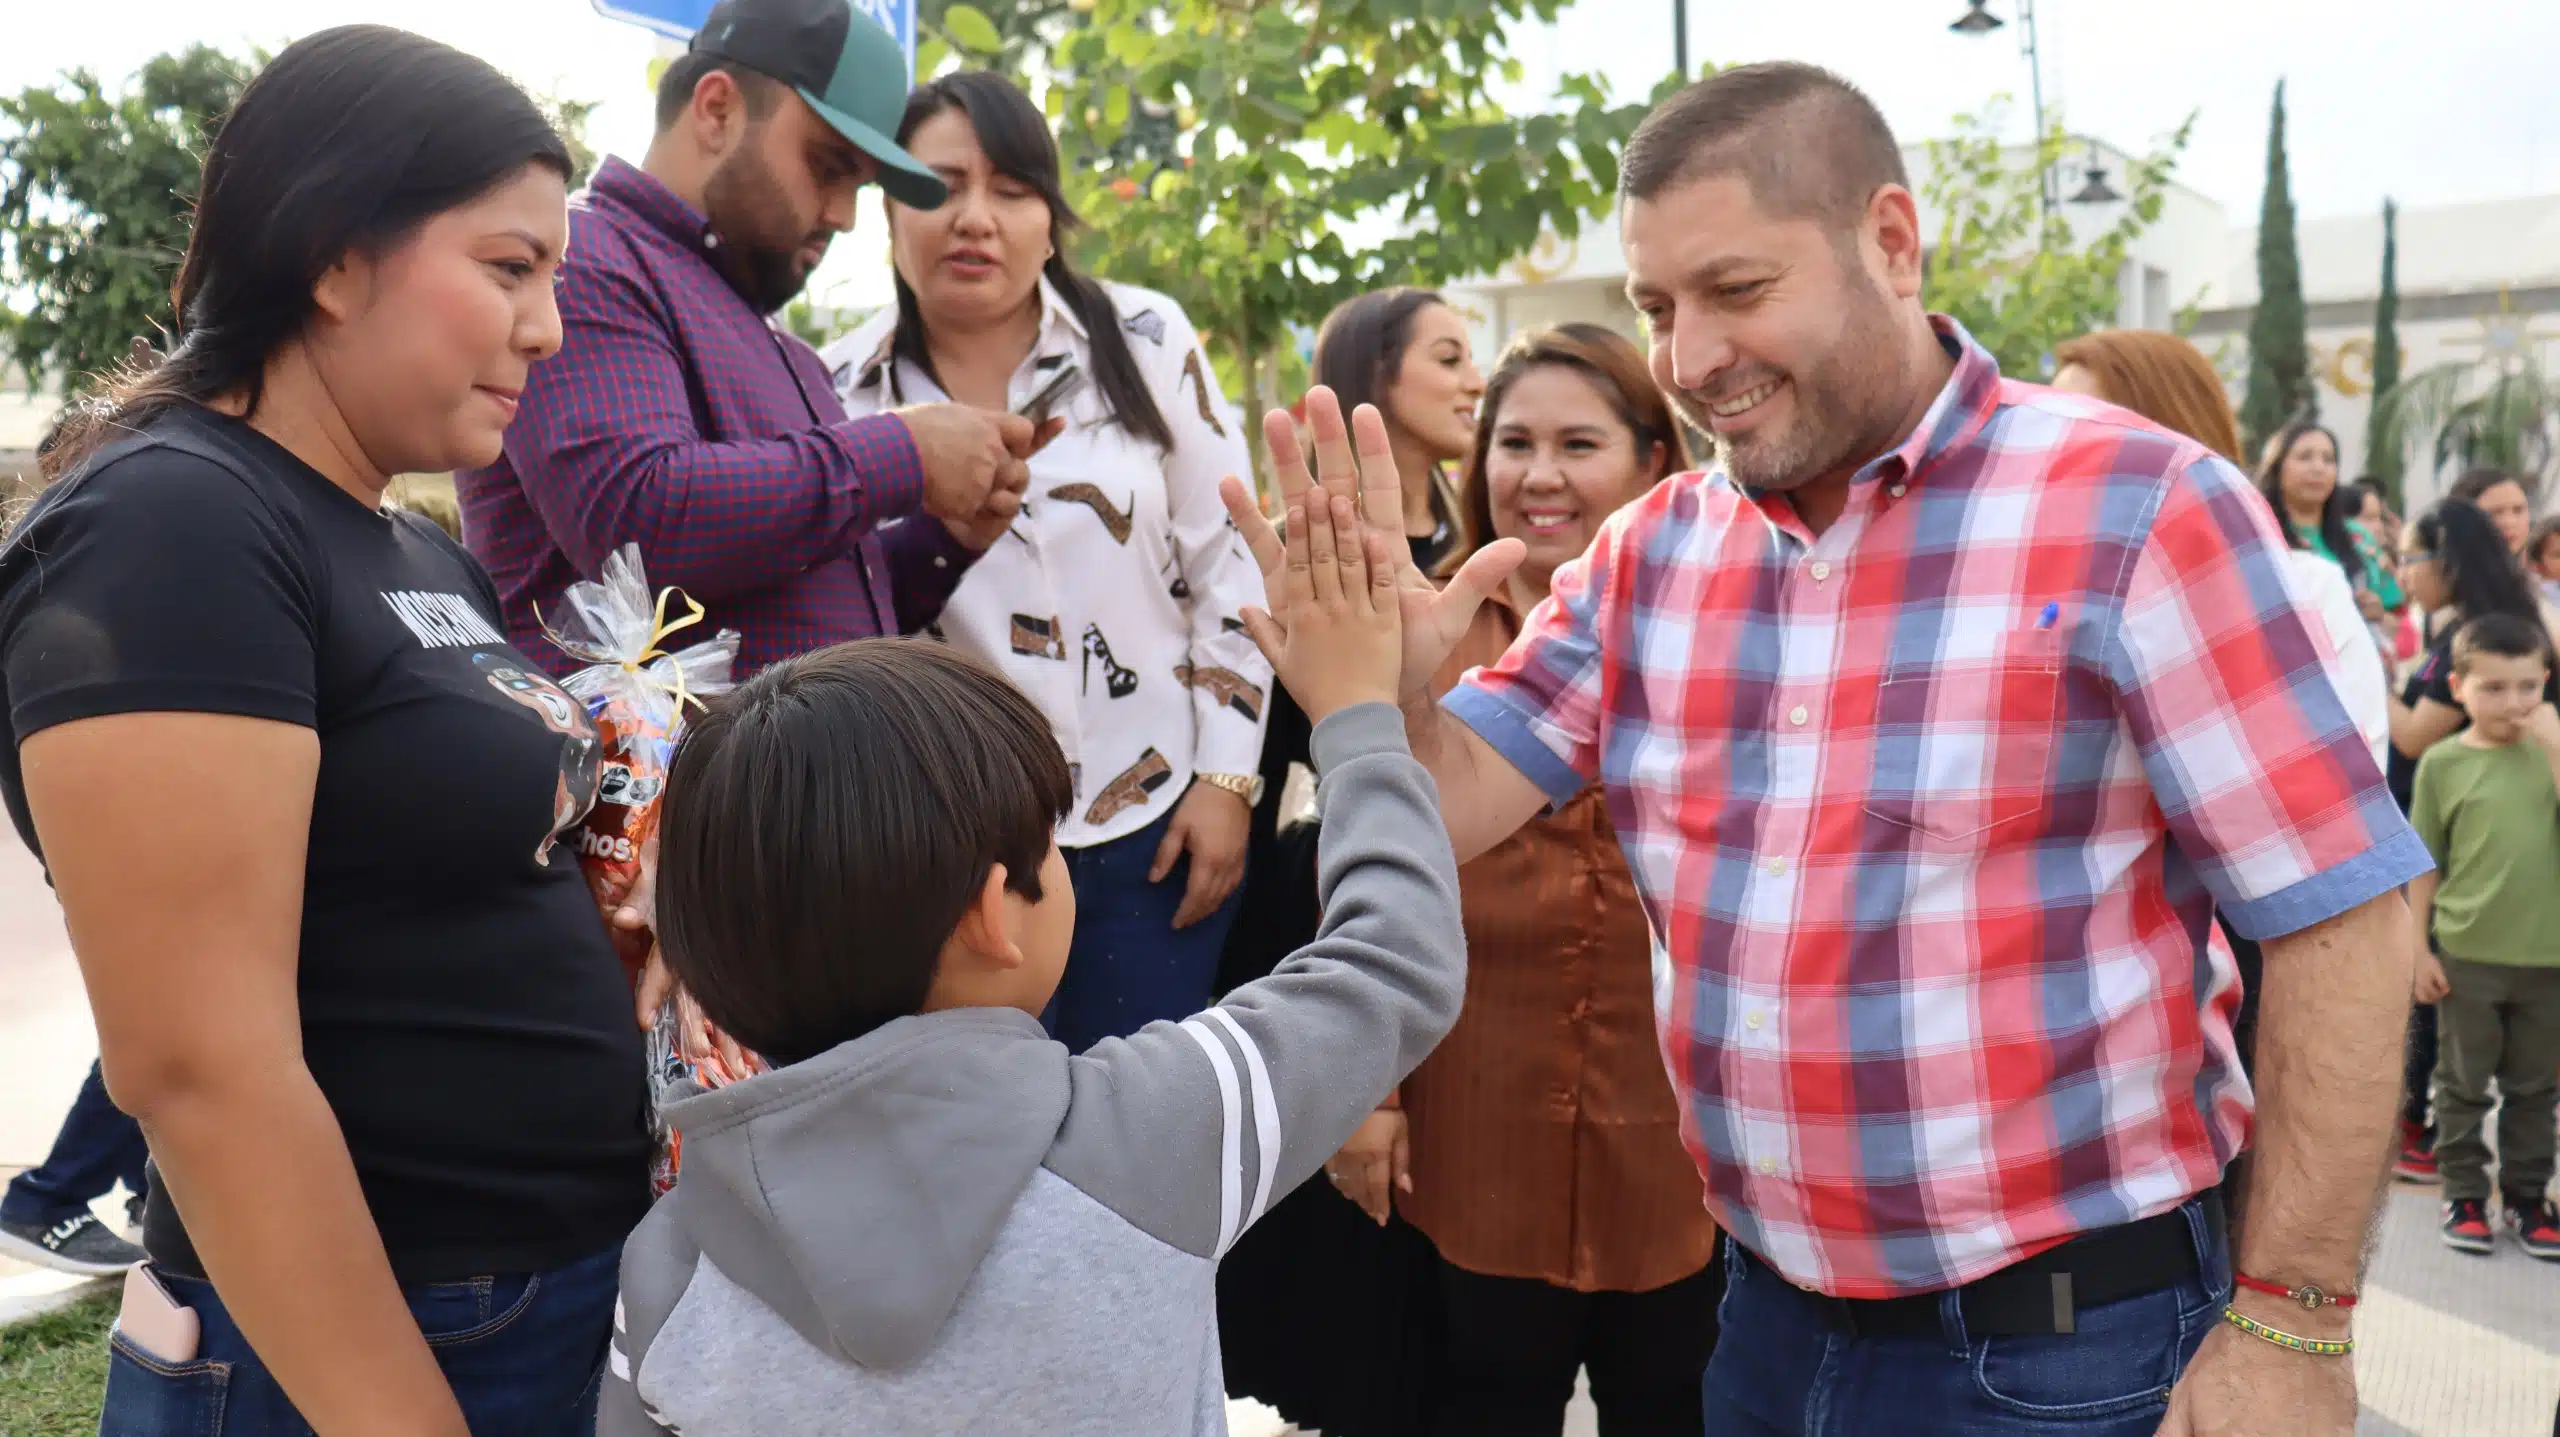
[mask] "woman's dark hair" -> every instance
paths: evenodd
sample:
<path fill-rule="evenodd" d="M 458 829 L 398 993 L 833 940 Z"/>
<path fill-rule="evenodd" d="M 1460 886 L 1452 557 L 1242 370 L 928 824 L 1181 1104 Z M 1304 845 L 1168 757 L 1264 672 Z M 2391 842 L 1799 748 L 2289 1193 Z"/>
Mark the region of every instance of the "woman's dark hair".
<path fill-rule="evenodd" d="M 1334 390 L 1346 417 L 1360 404 L 1371 404 L 1386 412 L 1385 393 L 1400 370 L 1412 340 L 1415 318 L 1423 309 L 1446 302 L 1438 292 L 1414 287 L 1397 287 L 1365 293 L 1334 308 L 1321 323 L 1314 347 L 1312 382 Z"/>
<path fill-rule="evenodd" d="M 2505 484 L 2516 484 L 2521 490 L 2524 486 L 2516 475 L 2494 467 L 2480 466 L 2468 469 L 2461 474 L 2447 492 L 2447 498 L 2477 505 L 2488 491 Z"/>
<path fill-rule="evenodd" d="M 1599 324 L 1570 322 L 1529 331 L 1513 339 L 1497 362 L 1479 406 L 1475 439 L 1461 485 L 1462 543 L 1441 565 L 1443 577 L 1450 574 L 1478 549 L 1494 538 L 1487 466 L 1505 397 L 1522 377 L 1543 367 L 1570 370 L 1589 382 L 1631 433 L 1635 455 L 1641 463 L 1652 445 L 1662 446 L 1650 480 L 1655 482 L 1691 466 L 1685 436 L 1647 368 L 1645 357 L 1627 338 Z"/>
<path fill-rule="evenodd" d="M 178 327 L 166 357 L 121 370 L 98 395 L 79 404 L 41 462 L 47 480 L 73 470 L 114 431 L 136 429 L 175 406 L 241 393 L 255 411 L 270 358 L 310 323 L 317 280 L 350 252 L 376 253 L 396 248 L 428 220 L 478 197 L 533 164 L 570 178 L 571 158 L 561 137 L 521 88 L 483 60 L 433 40 L 383 25 L 348 25 L 321 31 L 287 47 L 260 71 L 210 136 L 188 246 L 171 294 Z"/>
<path fill-rule="evenodd" d="M 997 863 L 1005 866 L 1007 890 L 1040 901 L 1042 867 L 1074 795 L 1069 769 L 1046 718 L 1017 688 L 985 665 L 937 643 L 873 639 L 841 644 L 771 666 L 717 702 L 691 725 L 671 768 L 660 829 L 659 934 L 668 963 L 713 1022 L 776 1063 L 799 1062 L 923 1008 L 944 946 Z"/>
<path fill-rule="evenodd" d="M 2540 625 L 2540 603 L 2521 566 L 2490 519 L 2472 502 L 2448 499 L 2418 518 L 2410 533 L 2415 548 L 2432 556 L 2451 599 L 2452 607 L 2467 619 L 2502 613 Z"/>
<path fill-rule="evenodd" d="M 1169 450 L 1174 438 L 1130 350 L 1122 318 L 1107 289 L 1075 269 L 1068 258 L 1068 236 L 1083 224 L 1063 192 L 1059 153 L 1045 116 L 1013 81 L 988 71 L 955 72 L 921 85 L 911 94 L 895 137 L 903 147 L 923 123 L 946 110 L 958 110 L 967 118 L 995 172 L 1032 188 L 1049 207 L 1051 255 L 1041 271 L 1076 314 L 1088 337 L 1098 386 L 1114 418 L 1130 432 Z M 903 275 L 894 276 L 897 313 L 891 352 L 940 382 L 930 358 L 917 297 Z"/>
<path fill-rule="evenodd" d="M 2284 463 L 2304 437 L 2316 433 L 2328 438 L 2336 450 L 2335 434 L 2311 420 L 2297 420 L 2281 430 L 2267 446 L 2257 481 L 2259 491 L 2276 514 L 2280 529 L 2294 548 L 2308 547 L 2297 533 L 2281 487 Z M 2361 496 L 2350 496 L 2350 486 L 2340 482 L 2324 503 L 2318 526 L 2323 541 L 2354 587 L 2367 587 L 2372 577 L 2365 555 L 2355 543 L 2347 522 L 2361 505 Z"/>

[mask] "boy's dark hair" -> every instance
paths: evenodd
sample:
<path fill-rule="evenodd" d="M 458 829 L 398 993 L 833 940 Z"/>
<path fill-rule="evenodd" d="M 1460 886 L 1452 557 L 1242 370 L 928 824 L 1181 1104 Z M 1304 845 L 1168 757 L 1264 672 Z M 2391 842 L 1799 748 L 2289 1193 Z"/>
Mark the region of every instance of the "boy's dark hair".
<path fill-rule="evenodd" d="M 2552 663 L 2551 639 L 2542 625 L 2509 614 L 2490 613 L 2465 621 L 2456 633 L 2452 645 L 2452 665 L 2457 674 L 2467 673 L 2473 657 L 2483 655 L 2516 659 L 2539 658 L 2548 669 Z"/>
<path fill-rule="evenodd" d="M 1043 714 L 1002 676 L 971 659 L 927 640 L 871 639 L 843 644 L 771 666 L 696 717 L 673 762 L 665 800 L 658 875 L 659 934 L 668 963 L 714 1023 L 774 1063 L 799 1062 L 921 1009 L 934 978 L 940 950 L 999 862 L 1011 892 L 1039 901 L 1041 869 L 1074 793 L 1067 764 Z"/>

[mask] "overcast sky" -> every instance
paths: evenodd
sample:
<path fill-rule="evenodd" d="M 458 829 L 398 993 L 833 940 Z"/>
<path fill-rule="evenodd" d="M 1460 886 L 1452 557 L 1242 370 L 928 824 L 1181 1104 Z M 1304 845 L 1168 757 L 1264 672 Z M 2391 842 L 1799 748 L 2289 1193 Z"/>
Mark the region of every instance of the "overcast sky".
<path fill-rule="evenodd" d="M 2253 223 L 2259 202 L 2269 93 L 2279 76 L 2289 78 L 2292 185 L 2303 216 L 2366 212 L 2388 192 L 2410 207 L 2560 190 L 2560 121 L 2551 96 L 2560 88 L 2560 4 L 2542 0 L 2048 0 L 2037 6 L 2046 94 L 2074 129 L 2138 151 L 2193 110 L 2201 115 L 2180 179 L 2225 204 L 2237 224 Z M 108 0 L 93 6 L 10 0 L 0 30 L 0 89 L 13 91 L 76 64 L 125 75 L 151 53 L 199 39 L 223 46 L 278 43 L 333 23 L 371 21 L 402 25 L 475 51 L 534 87 L 603 102 L 589 137 L 599 148 L 636 156 L 648 137 L 647 34 L 596 15 L 586 0 Z M 1989 0 L 2010 26 L 1984 39 L 1948 33 L 1965 0 L 1688 0 L 1692 59 L 1799 58 L 1829 65 L 1867 88 L 1906 141 L 1942 132 L 1951 117 L 2006 89 L 2019 98 L 2012 126 L 2025 135 L 2028 68 L 2019 50 L 2018 0 Z M 1552 32 L 1525 37 L 1518 48 L 1538 85 L 1562 70 L 1597 69 L 1621 95 L 1645 93 L 1671 53 L 1672 0 L 1578 0 Z M 885 235 L 872 204 L 863 227 L 837 246 L 819 280 L 824 297 L 839 304 L 875 303 L 886 296 Z"/>

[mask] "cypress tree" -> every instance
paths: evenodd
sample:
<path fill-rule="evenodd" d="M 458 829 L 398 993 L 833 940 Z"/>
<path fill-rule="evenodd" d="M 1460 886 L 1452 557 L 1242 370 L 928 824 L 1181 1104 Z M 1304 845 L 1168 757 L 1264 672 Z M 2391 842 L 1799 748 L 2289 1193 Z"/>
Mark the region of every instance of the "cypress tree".
<path fill-rule="evenodd" d="M 2259 295 L 2249 328 L 2250 367 L 2240 420 L 2251 453 L 2297 415 L 2317 415 L 2309 368 L 2305 310 L 2286 155 L 2284 82 L 2277 82 L 2269 130 L 2267 172 L 2257 244 Z"/>
<path fill-rule="evenodd" d="M 2404 459 L 2396 424 L 2388 423 L 2380 401 L 2400 382 L 2402 359 L 2396 324 L 2399 301 L 2396 278 L 2396 204 L 2386 197 L 2383 208 L 2383 253 L 2372 350 L 2371 377 L 2374 406 L 2367 431 L 2365 470 L 2383 480 L 2395 511 L 2401 506 Z"/>

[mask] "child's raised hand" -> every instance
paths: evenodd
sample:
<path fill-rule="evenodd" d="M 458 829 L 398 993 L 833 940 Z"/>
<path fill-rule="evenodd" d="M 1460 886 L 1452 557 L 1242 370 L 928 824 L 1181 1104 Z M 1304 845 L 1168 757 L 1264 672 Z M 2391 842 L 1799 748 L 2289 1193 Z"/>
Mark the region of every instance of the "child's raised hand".
<path fill-rule="evenodd" d="M 1370 702 L 1395 703 L 1402 657 L 1402 610 L 1396 587 L 1394 539 L 1362 521 L 1353 500 L 1314 486 L 1293 497 L 1288 514 L 1290 541 L 1274 614 L 1247 608 L 1243 616 L 1249 632 L 1310 719 L 1317 722 L 1342 709 Z"/>

